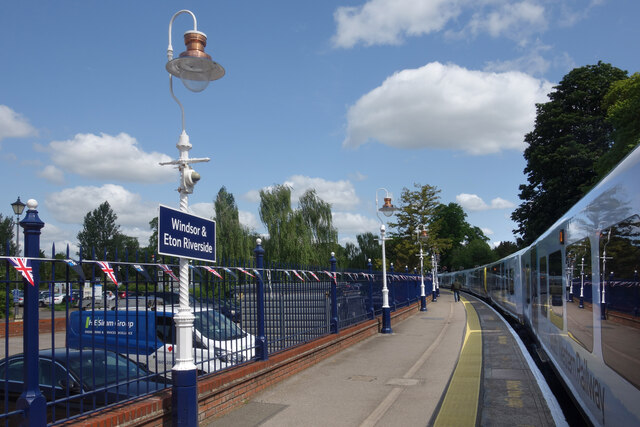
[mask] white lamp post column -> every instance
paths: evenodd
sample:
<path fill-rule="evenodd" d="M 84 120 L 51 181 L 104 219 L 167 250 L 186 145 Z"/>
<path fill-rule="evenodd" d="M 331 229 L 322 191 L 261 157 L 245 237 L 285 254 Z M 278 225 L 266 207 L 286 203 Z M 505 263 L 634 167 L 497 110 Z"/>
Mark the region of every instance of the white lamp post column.
<path fill-rule="evenodd" d="M 420 251 L 419 255 L 420 259 L 420 264 L 421 286 L 421 306 L 420 311 L 427 311 L 426 302 L 426 297 L 424 280 L 423 263 L 424 257 L 422 244 L 428 240 L 428 237 L 426 225 L 423 224 L 421 225 L 422 229 L 416 231 L 420 247 Z"/>
<path fill-rule="evenodd" d="M 387 284 L 386 264 L 385 239 L 386 227 L 381 217 L 376 213 L 381 223 L 380 231 L 381 235 L 382 257 L 382 272 L 383 276 L 382 299 L 382 326 L 381 333 L 386 334 L 392 333 L 390 318 L 389 291 Z M 397 210 L 391 203 L 391 198 L 389 193 L 385 188 L 381 188 L 376 191 L 376 208 L 378 205 L 378 191 L 383 189 L 386 193 L 384 200 L 384 205 L 376 212 L 382 212 L 386 217 L 390 217 Z"/>
<path fill-rule="evenodd" d="M 191 164 L 201 162 L 208 162 L 210 158 L 189 158 L 188 152 L 192 147 L 185 129 L 185 121 L 184 108 L 173 92 L 173 76 L 180 78 L 187 89 L 194 92 L 199 92 L 205 89 L 211 81 L 221 78 L 225 73 L 222 67 L 211 60 L 211 56 L 204 52 L 207 38 L 205 34 L 197 30 L 197 22 L 194 14 L 187 10 L 180 10 L 170 19 L 166 70 L 170 73 L 170 93 L 179 106 L 182 114 L 182 131 L 176 146 L 179 152 L 179 159 L 161 164 L 176 165 L 180 172 L 180 185 L 178 189 L 180 196 L 180 211 L 188 213 L 188 195 L 192 193 L 195 185 L 200 179 L 200 175 L 192 169 Z M 173 389 L 172 394 L 172 417 L 173 425 L 195 427 L 198 419 L 196 368 L 193 355 L 193 326 L 195 317 L 189 304 L 189 259 L 181 257 L 179 263 L 179 302 L 178 311 L 174 317 L 176 328 L 176 362 L 172 370 Z M 171 41 L 173 22 L 177 16 L 184 13 L 189 14 L 193 20 L 193 30 L 185 32 L 184 39 L 187 50 L 174 59 Z"/>

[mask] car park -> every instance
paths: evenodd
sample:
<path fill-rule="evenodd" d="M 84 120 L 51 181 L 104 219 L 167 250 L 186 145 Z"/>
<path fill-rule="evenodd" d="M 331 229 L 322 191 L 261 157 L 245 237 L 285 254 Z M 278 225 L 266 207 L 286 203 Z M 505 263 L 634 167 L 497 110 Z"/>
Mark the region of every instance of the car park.
<path fill-rule="evenodd" d="M 14 305 L 23 306 L 24 304 L 24 292 L 21 290 L 15 289 L 10 292 L 12 292 Z"/>
<path fill-rule="evenodd" d="M 40 350 L 38 362 L 38 379 L 40 391 L 48 402 L 54 401 L 61 417 L 69 409 L 70 415 L 95 408 L 159 390 L 166 387 L 166 382 L 132 360 L 106 349 L 76 349 L 59 348 L 52 350 Z M 0 389 L 0 400 L 9 402 L 9 411 L 15 410 L 16 401 L 24 390 L 24 354 L 18 354 L 0 361 L 0 376 L 3 380 L 3 385 Z M 8 390 L 8 396 L 4 395 Z"/>
<path fill-rule="evenodd" d="M 70 313 L 67 326 L 66 344 L 71 348 L 81 348 L 87 345 L 119 352 L 145 365 L 152 371 L 169 377 L 175 361 L 174 348 L 176 344 L 174 309 L 167 305 L 157 305 L 154 311 L 143 307 L 125 310 L 89 310 Z M 216 310 L 196 308 L 193 313 L 195 317 L 193 329 L 194 357 L 197 368 L 202 372 L 215 372 L 226 367 L 251 360 L 255 351 L 255 338 Z M 150 300 L 144 299 L 143 306 Z"/>

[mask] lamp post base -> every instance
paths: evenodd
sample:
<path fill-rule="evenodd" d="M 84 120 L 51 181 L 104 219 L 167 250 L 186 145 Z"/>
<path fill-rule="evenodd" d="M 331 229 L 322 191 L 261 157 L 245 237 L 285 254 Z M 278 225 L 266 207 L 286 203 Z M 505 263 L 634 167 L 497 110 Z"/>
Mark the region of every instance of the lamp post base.
<path fill-rule="evenodd" d="M 432 293 L 432 302 L 436 302 L 437 300 L 437 294 L 435 290 Z"/>
<path fill-rule="evenodd" d="M 584 301 L 582 296 L 581 295 L 579 302 L 579 308 L 584 308 Z"/>
<path fill-rule="evenodd" d="M 386 334 L 391 334 L 392 332 L 390 317 L 390 307 L 383 307 L 382 310 L 382 326 L 381 333 Z"/>
<path fill-rule="evenodd" d="M 426 296 L 421 296 L 421 306 L 420 311 L 427 311 L 426 300 Z"/>
<path fill-rule="evenodd" d="M 174 370 L 172 372 L 173 385 L 172 394 L 172 425 L 175 427 L 196 427 L 198 424 L 197 383 L 197 375 L 196 370 Z"/>

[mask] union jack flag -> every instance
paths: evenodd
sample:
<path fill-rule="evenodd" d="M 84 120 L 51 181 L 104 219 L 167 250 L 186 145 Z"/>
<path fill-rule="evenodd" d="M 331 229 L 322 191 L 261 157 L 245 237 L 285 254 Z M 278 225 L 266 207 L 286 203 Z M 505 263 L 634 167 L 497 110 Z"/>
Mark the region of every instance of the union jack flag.
<path fill-rule="evenodd" d="M 159 264 L 160 268 L 167 274 L 175 280 L 177 281 L 179 280 L 175 275 L 169 266 L 165 264 Z"/>
<path fill-rule="evenodd" d="M 334 273 L 327 271 L 322 271 L 326 274 L 336 283 L 337 283 L 336 277 L 335 273 Z M 349 277 L 351 277 L 350 274 L 348 273 L 346 274 L 349 274 Z"/>
<path fill-rule="evenodd" d="M 119 285 L 116 277 L 114 269 L 110 266 L 108 262 L 104 261 L 97 261 L 97 263 L 105 274 L 106 274 L 113 283 L 117 286 Z"/>
<path fill-rule="evenodd" d="M 304 280 L 301 276 L 296 270 L 292 270 L 293 274 L 299 279 L 302 281 L 304 281 Z"/>
<path fill-rule="evenodd" d="M 242 272 L 243 273 L 255 278 L 255 276 L 249 272 L 245 270 L 242 268 L 238 267 L 238 270 Z"/>
<path fill-rule="evenodd" d="M 236 279 L 238 279 L 238 277 L 233 271 L 226 267 L 223 267 L 224 272 L 225 271 L 231 275 Z"/>
<path fill-rule="evenodd" d="M 30 285 L 34 286 L 34 280 L 32 272 L 32 268 L 28 259 L 20 257 L 10 257 L 9 260 L 14 266 L 16 270 L 20 272 L 25 279 L 30 283 Z"/>
<path fill-rule="evenodd" d="M 205 269 L 217 277 L 221 279 L 223 279 L 223 278 L 214 268 L 207 266 L 203 266 Z"/>
<path fill-rule="evenodd" d="M 320 281 L 320 280 L 314 272 L 309 271 L 309 273 L 312 277 L 316 279 L 316 281 Z"/>

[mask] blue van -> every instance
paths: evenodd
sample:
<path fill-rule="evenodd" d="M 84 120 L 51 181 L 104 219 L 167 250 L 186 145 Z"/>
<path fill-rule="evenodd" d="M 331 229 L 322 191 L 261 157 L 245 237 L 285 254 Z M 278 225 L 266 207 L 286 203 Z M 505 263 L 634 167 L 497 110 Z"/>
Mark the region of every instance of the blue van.
<path fill-rule="evenodd" d="M 175 361 L 175 351 L 176 337 L 173 310 L 166 305 L 166 309 L 150 310 L 112 310 L 74 311 L 69 314 L 66 340 L 68 348 L 104 348 L 127 356 L 131 359 L 143 364 L 151 371 L 169 377 Z M 208 309 L 196 310 L 193 330 L 194 358 L 197 369 L 204 373 L 214 372 L 250 360 L 255 354 L 255 338 L 216 310 Z"/>

